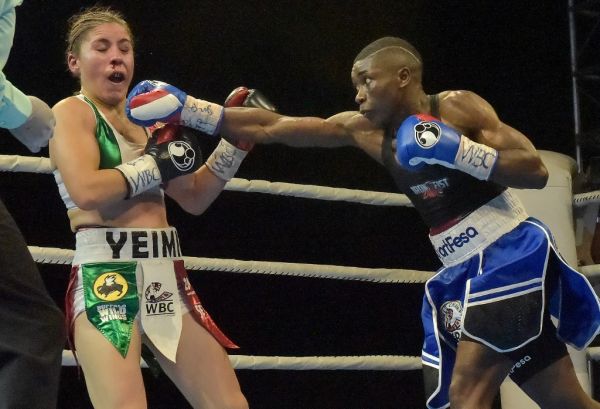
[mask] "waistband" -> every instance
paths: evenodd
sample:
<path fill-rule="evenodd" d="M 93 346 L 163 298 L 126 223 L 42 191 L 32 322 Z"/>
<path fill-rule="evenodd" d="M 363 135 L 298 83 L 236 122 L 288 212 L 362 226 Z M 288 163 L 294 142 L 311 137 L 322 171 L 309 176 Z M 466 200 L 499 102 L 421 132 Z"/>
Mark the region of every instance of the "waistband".
<path fill-rule="evenodd" d="M 519 199 L 508 190 L 499 195 L 471 213 L 459 222 L 446 230 L 438 234 L 430 235 L 430 239 L 439 258 L 446 267 L 462 263 L 494 242 L 506 233 L 512 230 L 529 216 Z"/>
<path fill-rule="evenodd" d="M 179 238 L 176 229 L 172 227 L 158 229 L 128 228 L 90 228 L 76 232 L 76 246 L 73 264 L 78 265 L 84 263 L 110 261 L 121 261 L 141 259 L 176 259 L 182 257 Z"/>

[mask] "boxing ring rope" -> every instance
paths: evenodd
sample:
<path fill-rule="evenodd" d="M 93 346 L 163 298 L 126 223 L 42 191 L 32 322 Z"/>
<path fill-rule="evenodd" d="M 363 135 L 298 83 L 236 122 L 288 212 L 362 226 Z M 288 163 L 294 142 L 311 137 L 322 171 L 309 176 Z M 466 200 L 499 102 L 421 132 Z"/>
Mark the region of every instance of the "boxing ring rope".
<path fill-rule="evenodd" d="M 238 178 L 234 178 L 225 186 L 225 190 L 258 193 L 265 193 L 302 198 L 317 198 L 322 200 L 345 201 L 364 204 L 391 206 L 413 206 L 405 195 L 392 193 L 386 193 L 311 185 L 303 185 L 278 182 L 272 182 L 261 180 L 249 180 Z M 26 157 L 15 155 L 0 155 L 0 171 L 42 173 L 52 173 L 53 169 L 49 159 L 44 157 Z"/>
<path fill-rule="evenodd" d="M 424 283 L 432 276 L 434 272 L 415 270 L 393 269 L 375 269 L 329 265 L 291 263 L 277 262 L 251 261 L 194 257 L 183 257 L 186 269 L 198 271 L 215 271 L 235 273 L 265 274 L 295 276 L 314 278 L 321 278 L 365 281 L 383 283 Z M 73 250 L 54 248 L 46 248 L 34 246 L 28 246 L 34 260 L 39 263 L 54 264 L 70 264 L 74 254 Z"/>
<path fill-rule="evenodd" d="M 391 370 L 418 370 L 422 368 L 421 357 L 385 355 L 343 356 L 307 356 L 303 357 L 281 356 L 261 356 L 229 355 L 229 359 L 234 369 L 271 370 L 378 370 L 382 371 Z M 63 351 L 63 366 L 75 366 L 76 362 L 71 351 Z M 141 359 L 141 367 L 148 368 L 147 364 Z"/>
<path fill-rule="evenodd" d="M 378 192 L 341 188 L 335 188 L 323 186 L 294 184 L 281 182 L 273 182 L 261 180 L 249 180 L 238 178 L 234 178 L 225 185 L 225 190 L 255 193 L 260 193 L 335 201 L 346 201 L 355 203 L 388 206 L 413 206 L 405 195 L 396 193 Z M 52 173 L 52 168 L 49 158 L 43 157 L 31 157 L 15 155 L 0 155 L 0 171 L 40 173 Z M 573 206 L 580 207 L 600 203 L 600 190 L 573 195 Z"/>
<path fill-rule="evenodd" d="M 183 257 L 187 270 L 205 270 L 235 273 L 280 275 L 364 281 L 380 283 L 425 283 L 435 272 L 398 269 L 376 269 L 329 265 L 307 264 L 190 257 Z M 235 369 L 258 369 L 305 370 L 419 370 L 422 366 L 420 357 L 395 355 L 341 356 L 327 356 L 295 357 L 230 355 L 230 361 Z M 348 189 L 234 178 L 225 186 L 225 190 L 279 195 L 335 201 L 345 201 L 364 204 L 390 206 L 412 206 L 407 197 L 401 194 Z M 49 159 L 44 157 L 26 157 L 15 155 L 0 155 L 0 171 L 42 173 L 52 173 L 53 169 Z M 39 263 L 60 264 L 70 264 L 74 254 L 74 250 L 28 246 L 35 261 Z M 580 207 L 600 202 L 600 191 L 593 191 L 573 196 L 573 206 Z M 600 265 L 582 266 L 579 271 L 589 276 L 600 276 Z M 63 366 L 76 365 L 71 351 L 63 351 Z M 600 360 L 600 348 L 590 348 L 587 353 L 590 359 Z"/>

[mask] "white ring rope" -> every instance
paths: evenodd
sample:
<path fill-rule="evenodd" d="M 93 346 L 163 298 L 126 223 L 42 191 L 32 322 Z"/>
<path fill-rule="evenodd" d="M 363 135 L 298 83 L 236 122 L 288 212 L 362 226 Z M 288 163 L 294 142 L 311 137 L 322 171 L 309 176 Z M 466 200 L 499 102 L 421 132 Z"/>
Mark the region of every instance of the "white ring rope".
<path fill-rule="evenodd" d="M 52 167 L 49 158 L 43 157 L 34 157 L 14 155 L 0 155 L 0 171 L 19 172 L 44 173 L 52 173 L 53 168 Z"/>
<path fill-rule="evenodd" d="M 586 276 L 591 278 L 592 277 L 600 277 L 600 267 L 599 263 L 594 265 L 579 266 L 579 271 Z"/>
<path fill-rule="evenodd" d="M 265 193 L 277 195 L 292 196 L 300 198 L 305 198 L 336 201 L 344 201 L 371 205 L 390 206 L 401 206 L 412 207 L 413 205 L 406 196 L 402 194 L 359 190 L 311 185 L 306 185 L 277 182 L 273 182 L 262 180 L 249 180 L 238 178 L 234 178 L 225 186 L 225 190 L 261 193 Z"/>
<path fill-rule="evenodd" d="M 345 201 L 364 204 L 388 206 L 413 206 L 404 194 L 379 192 L 320 186 L 295 184 L 280 182 L 273 182 L 261 180 L 249 180 L 238 178 L 234 178 L 225 186 L 225 190 L 258 193 L 267 193 L 277 195 L 292 196 L 300 198 L 309 198 L 336 201 Z M 52 173 L 53 169 L 48 158 L 42 157 L 32 157 L 13 155 L 0 155 L 0 171 L 44 173 Z"/>
<path fill-rule="evenodd" d="M 230 362 L 235 369 L 272 370 L 274 369 L 279 370 L 417 370 L 422 368 L 421 357 L 385 355 L 353 356 L 315 356 L 295 357 L 273 356 L 261 356 L 229 355 Z M 64 366 L 75 366 L 76 362 L 71 351 L 64 350 L 62 360 Z M 147 367 L 147 365 L 142 359 L 140 363 L 142 367 Z"/>
<path fill-rule="evenodd" d="M 583 207 L 587 205 L 592 204 L 600 203 L 600 191 L 596 190 L 597 191 L 593 191 L 574 195 L 573 200 L 573 205 L 576 207 Z"/>
<path fill-rule="evenodd" d="M 320 278 L 352 280 L 386 283 L 423 283 L 433 276 L 433 272 L 414 270 L 392 269 L 379 268 L 375 269 L 329 265 L 307 264 L 255 261 L 247 261 L 231 259 L 222 259 L 191 257 L 183 257 L 186 268 L 190 270 L 202 270 L 238 273 L 285 275 Z M 46 248 L 34 246 L 28 246 L 34 260 L 39 263 L 58 264 L 70 264 L 74 254 L 73 250 L 54 248 Z"/>
<path fill-rule="evenodd" d="M 600 361 L 600 347 L 589 347 L 588 349 L 587 347 L 586 353 L 588 360 Z"/>
<path fill-rule="evenodd" d="M 261 180 L 248 180 L 234 177 L 225 187 L 226 190 L 279 195 L 335 201 L 345 201 L 364 204 L 388 206 L 402 206 L 413 207 L 406 195 L 394 193 L 379 192 L 311 185 L 305 185 L 280 182 L 273 182 Z M 0 171 L 43 173 L 52 173 L 53 168 L 48 157 L 33 157 L 14 155 L 0 155 Z M 591 204 L 600 203 L 600 190 L 573 195 L 573 206 L 582 207 Z"/>
<path fill-rule="evenodd" d="M 365 281 L 381 283 L 424 283 L 435 274 L 435 272 L 418 270 L 350 267 L 345 266 L 275 262 L 255 261 L 193 257 L 183 257 L 186 269 L 198 271 L 215 271 L 237 273 L 282 275 L 334 279 Z M 27 246 L 34 260 L 39 263 L 56 264 L 70 264 L 74 254 L 73 250 L 54 248 L 47 248 L 35 246 Z M 579 271 L 587 277 L 600 277 L 600 264 L 579 267 Z"/>

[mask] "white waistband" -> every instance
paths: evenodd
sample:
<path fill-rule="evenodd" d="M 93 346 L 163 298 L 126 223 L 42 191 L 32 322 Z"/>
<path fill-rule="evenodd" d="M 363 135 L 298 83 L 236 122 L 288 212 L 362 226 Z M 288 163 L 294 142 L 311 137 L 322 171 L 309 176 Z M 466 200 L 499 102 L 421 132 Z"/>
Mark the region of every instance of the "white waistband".
<path fill-rule="evenodd" d="M 135 259 L 178 258 L 182 257 L 178 235 L 174 227 L 160 229 L 122 228 L 92 228 L 83 230 L 76 233 L 76 247 L 73 265 L 92 262 L 133 260 Z"/>
<path fill-rule="evenodd" d="M 439 258 L 446 267 L 464 262 L 475 254 L 484 249 L 503 235 L 513 229 L 528 217 L 527 212 L 517 197 L 506 190 L 501 194 L 474 211 L 457 224 L 446 230 L 433 236 L 430 235 L 430 239 Z"/>

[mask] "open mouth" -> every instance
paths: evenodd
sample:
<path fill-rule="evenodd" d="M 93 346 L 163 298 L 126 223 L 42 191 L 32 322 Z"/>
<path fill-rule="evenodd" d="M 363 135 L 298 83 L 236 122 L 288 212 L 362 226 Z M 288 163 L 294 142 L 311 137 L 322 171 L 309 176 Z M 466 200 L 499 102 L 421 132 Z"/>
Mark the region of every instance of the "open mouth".
<path fill-rule="evenodd" d="M 124 81 L 125 80 L 125 76 L 123 73 L 115 72 L 108 77 L 108 78 L 111 82 L 116 83 L 120 83 Z"/>

